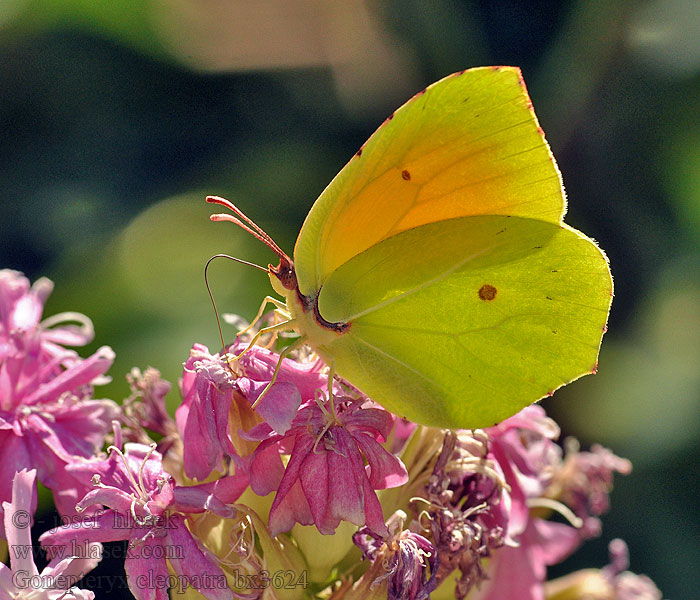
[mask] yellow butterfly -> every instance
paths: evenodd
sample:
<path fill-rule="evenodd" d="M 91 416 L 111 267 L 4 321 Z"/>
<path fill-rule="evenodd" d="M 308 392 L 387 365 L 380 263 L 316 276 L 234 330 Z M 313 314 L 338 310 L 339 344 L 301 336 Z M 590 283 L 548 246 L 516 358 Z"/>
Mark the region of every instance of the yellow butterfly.
<path fill-rule="evenodd" d="M 594 372 L 612 297 L 612 281 L 605 255 L 590 238 L 562 223 L 566 202 L 559 171 L 536 118 L 519 69 L 510 67 L 475 68 L 448 76 L 415 95 L 384 122 L 326 188 L 310 210 L 296 242 L 293 260 L 235 206 L 220 198 L 207 198 L 237 213 L 211 216 L 213 220 L 232 220 L 266 242 L 280 258 L 280 265 L 268 267 L 273 288 L 284 297 L 289 321 L 274 328 L 294 329 L 336 372 L 393 413 L 422 424 L 450 428 L 488 427 L 586 373 Z"/>

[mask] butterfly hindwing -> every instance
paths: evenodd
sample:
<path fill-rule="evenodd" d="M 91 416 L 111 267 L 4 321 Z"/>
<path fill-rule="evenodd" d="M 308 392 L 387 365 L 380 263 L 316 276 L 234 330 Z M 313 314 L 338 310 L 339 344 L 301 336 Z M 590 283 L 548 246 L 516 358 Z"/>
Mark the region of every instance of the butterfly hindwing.
<path fill-rule="evenodd" d="M 350 323 L 348 330 L 322 351 L 332 356 L 336 371 L 391 411 L 420 423 L 445 427 L 477 427 L 491 425 L 576 378 L 594 370 L 611 300 L 612 284 L 605 256 L 587 237 L 565 226 L 519 217 L 481 216 L 448 220 L 411 229 L 375 245 L 340 267 L 328 278 L 319 297 L 319 311 L 332 319 Z"/>

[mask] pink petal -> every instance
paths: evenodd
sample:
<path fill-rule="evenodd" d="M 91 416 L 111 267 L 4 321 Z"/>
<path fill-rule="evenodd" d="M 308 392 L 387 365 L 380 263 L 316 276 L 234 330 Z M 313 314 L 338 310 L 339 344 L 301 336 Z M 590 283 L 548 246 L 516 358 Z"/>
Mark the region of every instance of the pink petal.
<path fill-rule="evenodd" d="M 41 317 L 43 310 L 43 303 L 31 294 L 27 294 L 17 301 L 12 312 L 10 324 L 11 330 L 17 329 L 22 330 L 29 330 L 37 326 Z"/>
<path fill-rule="evenodd" d="M 229 414 L 233 398 L 233 389 L 221 390 L 215 387 L 212 391 L 211 404 L 214 417 L 214 424 L 215 428 L 212 433 L 212 437 L 217 440 L 221 455 L 227 455 L 231 457 L 237 457 L 237 452 L 230 438 L 229 429 Z"/>
<path fill-rule="evenodd" d="M 53 282 L 49 279 L 45 277 L 41 277 L 35 281 L 31 288 L 31 292 L 38 302 L 43 306 L 53 290 L 54 286 Z"/>
<path fill-rule="evenodd" d="M 357 407 L 345 415 L 341 419 L 348 430 L 353 433 L 360 431 L 364 431 L 373 435 L 379 435 L 382 439 L 382 441 L 386 441 L 392 429 L 394 419 L 392 415 L 385 410 L 376 408 L 363 408 Z"/>
<path fill-rule="evenodd" d="M 81 509 L 85 509 L 94 505 L 103 505 L 108 507 L 121 514 L 130 514 L 133 499 L 132 495 L 120 489 L 110 486 L 105 487 L 99 487 L 90 491 L 79 501 L 78 506 Z"/>
<path fill-rule="evenodd" d="M 74 312 L 64 312 L 50 317 L 41 322 L 42 332 L 42 339 L 61 346 L 83 346 L 91 342 L 94 338 L 94 327 L 92 321 L 83 314 Z"/>
<path fill-rule="evenodd" d="M 27 448 L 26 441 L 23 437 L 17 437 L 13 431 L 4 430 L 0 430 L 0 500 L 12 498 L 12 486 L 14 477 L 17 472 L 32 466 L 33 462 Z M 3 518 L 4 511 L 0 502 L 0 519 Z M 31 508 L 30 512 L 34 512 L 36 505 L 35 503 Z"/>
<path fill-rule="evenodd" d="M 278 382 L 272 385 L 255 409 L 258 414 L 280 435 L 284 435 L 291 427 L 292 422 L 302 401 L 301 396 L 296 386 L 287 382 Z M 240 385 L 244 394 L 252 403 L 256 401 L 266 387 L 267 383 L 255 384 L 249 380 L 240 380 Z M 252 383 L 248 392 L 244 391 L 247 383 Z"/>
<path fill-rule="evenodd" d="M 261 422 L 246 431 L 238 430 L 238 436 L 247 441 L 262 441 L 277 436 L 274 430 L 265 422 Z"/>
<path fill-rule="evenodd" d="M 508 525 L 508 535 L 511 539 L 521 534 L 527 526 L 529 519 L 529 510 L 526 495 L 520 485 L 517 475 L 513 469 L 512 465 L 504 453 L 500 444 L 494 443 L 491 450 L 503 472 L 506 481 L 511 488 L 510 493 L 510 497 L 512 503 Z"/>
<path fill-rule="evenodd" d="M 79 401 L 70 403 L 63 402 L 51 411 L 55 423 L 54 428 L 62 442 L 64 448 L 71 453 L 86 457 L 92 457 L 97 450 L 101 449 L 104 442 L 104 436 L 111 429 L 113 421 L 117 420 L 121 412 L 120 407 L 114 402 L 110 400 L 83 399 Z M 82 443 L 76 443 L 74 438 L 82 438 Z"/>
<path fill-rule="evenodd" d="M 249 470 L 250 484 L 252 489 L 257 495 L 264 496 L 276 489 L 280 486 L 285 470 L 280 456 L 278 439 L 269 439 L 261 442 L 256 449 L 251 460 Z"/>
<path fill-rule="evenodd" d="M 8 269 L 2 269 L 0 272 L 0 322 L 5 323 L 8 330 L 12 329 L 10 321 L 14 307 L 18 300 L 29 293 L 29 280 L 20 272 Z"/>
<path fill-rule="evenodd" d="M 389 536 L 389 532 L 386 526 L 383 514 L 382 507 L 376 494 L 369 484 L 366 476 L 362 481 L 363 493 L 365 500 L 364 506 L 365 518 L 365 522 L 368 528 L 378 535 L 385 538 Z"/>
<path fill-rule="evenodd" d="M 338 493 L 342 493 L 343 489 L 349 487 L 348 483 L 354 480 L 356 489 L 361 496 L 360 501 L 363 514 L 359 523 L 346 516 L 338 515 L 345 520 L 349 520 L 359 525 L 366 524 L 372 531 L 381 536 L 388 536 L 389 533 L 384 522 L 381 506 L 375 493 L 368 480 L 361 455 L 353 438 L 343 429 L 338 437 L 338 449 L 346 454 L 348 465 L 348 478 L 344 482 L 338 481 L 335 487 Z M 340 461 L 340 457 L 332 459 L 336 462 Z"/>
<path fill-rule="evenodd" d="M 340 519 L 333 519 L 333 515 L 329 514 L 334 507 L 330 503 L 341 504 L 338 508 L 342 511 L 348 505 L 347 511 L 356 513 L 356 502 L 345 502 L 351 494 L 345 495 L 338 499 L 332 497 L 333 476 L 337 474 L 329 469 L 328 460 L 328 453 L 322 450 L 317 453 L 310 451 L 304 459 L 299 478 L 304 494 L 307 500 L 317 528 L 323 534 L 333 534 L 338 524 Z M 348 486 L 349 492 L 353 486 Z"/>
<path fill-rule="evenodd" d="M 293 481 L 290 487 L 285 492 L 283 496 L 277 495 L 270 511 L 268 520 L 270 535 L 274 537 L 283 532 L 288 531 L 297 523 L 304 525 L 313 525 L 315 522 L 299 479 Z M 282 499 L 277 500 L 278 497 Z"/>
<path fill-rule="evenodd" d="M 573 527 L 565 524 L 539 519 L 531 519 L 531 526 L 526 533 L 527 542 L 533 549 L 534 560 L 544 565 L 550 566 L 559 563 L 570 555 L 581 544 L 581 537 L 578 531 Z"/>
<path fill-rule="evenodd" d="M 190 406 L 184 430 L 183 441 L 186 450 L 183 457 L 184 469 L 187 476 L 192 479 L 203 480 L 207 478 L 213 469 L 219 466 L 220 455 L 214 445 L 206 434 L 206 422 L 202 416 L 200 407 L 197 402 L 193 402 Z"/>
<path fill-rule="evenodd" d="M 234 392 L 233 377 L 219 357 L 210 355 L 205 346 L 195 345 L 185 365 L 182 384 L 185 401 L 176 412 L 176 423 L 181 436 L 184 441 L 184 467 L 188 477 L 200 480 L 206 479 L 213 470 L 221 468 L 223 456 L 238 457 L 237 452 L 230 438 L 229 427 L 229 414 Z"/>
<path fill-rule="evenodd" d="M 74 523 L 47 531 L 40 536 L 39 540 L 42 546 L 69 545 L 73 543 L 81 545 L 87 542 L 108 542 L 129 539 L 131 532 L 129 528 L 124 526 L 125 517 L 110 509 L 87 520 L 83 523 Z"/>
<path fill-rule="evenodd" d="M 91 335 L 83 328 L 78 326 L 66 325 L 67 326 L 58 327 L 51 329 L 44 330 L 42 333 L 43 340 L 50 342 L 59 346 L 84 346 L 91 342 L 95 334 Z"/>
<path fill-rule="evenodd" d="M 487 592 L 481 600 L 544 600 L 542 584 L 546 578 L 546 567 L 558 563 L 571 553 L 580 542 L 580 538 L 575 529 L 569 526 L 540 519 L 531 519 L 526 530 L 519 538 L 520 547 L 503 546 L 499 549 L 492 560 L 492 570 L 489 574 L 490 584 Z"/>
<path fill-rule="evenodd" d="M 242 472 L 209 483 L 186 487 L 182 486 L 175 487 L 174 494 L 177 509 L 186 512 L 192 512 L 197 513 L 209 510 L 225 518 L 231 518 L 232 510 L 225 505 L 233 504 L 248 487 L 248 478 L 246 473 Z"/>
<path fill-rule="evenodd" d="M 8 548 L 31 548 L 31 529 L 33 511 L 31 507 L 36 505 L 36 470 L 25 470 L 16 473 L 13 478 L 12 495 L 12 502 L 2 502 L 4 513 L 4 525 L 7 538 Z M 14 572 L 23 571 L 31 575 L 38 574 L 31 551 L 26 556 L 16 555 L 10 551 L 10 559 L 11 567 Z"/>
<path fill-rule="evenodd" d="M 39 415 L 33 415 L 27 422 L 31 421 L 32 427 L 24 438 L 31 454 L 33 465 L 37 468 L 39 481 L 45 486 L 53 491 L 57 509 L 61 515 L 76 515 L 75 505 L 91 488 L 75 478 L 66 470 L 69 465 L 64 458 L 74 461 L 81 459 L 77 456 L 72 456 L 62 451 L 62 443 Z M 45 431 L 43 436 L 38 432 L 37 424 L 42 424 Z M 61 456 L 53 452 L 61 452 Z"/>
<path fill-rule="evenodd" d="M 176 515 L 171 520 L 174 526 L 168 530 L 168 536 L 171 547 L 177 548 L 183 558 L 171 558 L 170 562 L 176 572 L 180 576 L 205 597 L 211 600 L 232 600 L 234 596 L 232 590 L 228 587 L 225 576 L 215 559 L 200 548 L 180 517 Z"/>
<path fill-rule="evenodd" d="M 559 434 L 559 429 L 555 422 L 547 416 L 541 405 L 533 404 L 523 409 L 514 415 L 506 419 L 499 424 L 485 430 L 490 438 L 495 438 L 513 429 L 526 429 L 531 430 L 549 439 L 556 439 Z"/>
<path fill-rule="evenodd" d="M 543 600 L 544 596 L 541 582 L 534 572 L 529 554 L 521 548 L 515 548 L 507 546 L 500 547 L 489 565 L 488 578 L 482 585 L 485 593 L 479 594 L 479 600 Z"/>
<path fill-rule="evenodd" d="M 67 582 L 69 586 L 61 589 L 68 589 L 71 582 L 77 581 L 83 577 L 86 573 L 94 569 L 101 560 L 103 547 L 100 543 L 91 543 L 81 547 L 76 547 L 77 551 L 75 557 L 55 557 L 42 572 L 42 576 L 52 577 L 57 582 Z M 66 551 L 70 550 L 66 547 Z"/>
<path fill-rule="evenodd" d="M 96 353 L 63 372 L 48 383 L 44 384 L 34 392 L 25 398 L 24 403 L 29 405 L 41 403 L 57 399 L 63 392 L 72 391 L 81 386 L 89 384 L 97 377 L 104 374 L 110 367 L 115 357 L 114 353 L 110 347 L 102 346 Z"/>
<path fill-rule="evenodd" d="M 8 566 L 0 562 L 0 597 L 4 600 L 10 600 L 12 597 L 9 592 L 15 590 L 15 582 L 12 571 Z"/>
<path fill-rule="evenodd" d="M 320 363 L 310 363 L 304 364 L 285 358 L 280 365 L 276 381 L 292 383 L 298 390 L 303 400 L 313 400 L 316 389 L 324 389 L 327 385 L 327 375 L 319 372 Z M 240 363 L 246 373 L 245 377 L 258 381 L 269 382 L 279 361 L 279 355 L 263 348 L 255 346 L 242 356 Z M 234 346 L 234 353 L 242 351 L 247 345 L 239 343 Z"/>
<path fill-rule="evenodd" d="M 51 455 L 51 460 L 59 459 L 63 462 L 70 462 L 74 456 L 91 457 L 102 446 L 105 434 L 109 429 L 112 420 L 118 417 L 119 411 L 118 405 L 110 400 L 87 400 L 78 402 L 66 402 L 46 407 L 43 413 L 30 415 L 25 421 L 25 433 L 34 456 Z M 50 489 L 54 486 L 41 479 Z"/>
<path fill-rule="evenodd" d="M 286 468 L 270 511 L 269 522 L 270 533 L 274 538 L 279 532 L 290 530 L 295 521 L 308 526 L 314 522 L 304 490 L 298 482 L 304 460 L 313 447 L 313 439 L 307 436 L 297 436 L 291 456 Z"/>
<path fill-rule="evenodd" d="M 360 447 L 368 463 L 369 477 L 369 483 L 373 489 L 386 489 L 400 486 L 404 484 L 408 481 L 408 474 L 404 465 L 400 459 L 394 455 L 390 453 L 372 437 L 363 433 L 358 433 L 353 436 L 356 442 Z"/>
<path fill-rule="evenodd" d="M 181 383 L 181 388 L 183 400 L 176 410 L 175 415 L 176 426 L 179 434 L 183 437 L 186 424 L 191 408 L 196 396 L 193 392 L 195 384 L 196 374 L 191 370 L 187 368 L 192 359 L 191 356 L 185 364 L 185 368 L 183 372 Z"/>
<path fill-rule="evenodd" d="M 151 558 L 147 560 L 139 557 L 163 557 L 167 556 L 167 551 L 163 546 L 163 538 L 148 537 L 142 542 L 137 542 L 141 545 L 133 548 L 132 555 L 125 560 L 125 568 L 129 589 L 137 600 L 169 600 L 168 587 L 169 575 L 165 558 Z"/>

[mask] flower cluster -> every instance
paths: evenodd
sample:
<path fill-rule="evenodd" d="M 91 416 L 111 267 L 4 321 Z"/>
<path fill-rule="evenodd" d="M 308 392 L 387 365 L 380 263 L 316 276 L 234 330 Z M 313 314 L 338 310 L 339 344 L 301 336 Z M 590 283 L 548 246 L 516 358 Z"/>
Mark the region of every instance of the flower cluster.
<path fill-rule="evenodd" d="M 171 419 L 164 400 L 171 387 L 153 368 L 129 373 L 130 394 L 122 405 L 93 397 L 114 357 L 106 346 L 85 360 L 64 347 L 89 343 L 94 333 L 87 317 L 71 313 L 40 320 L 52 284 L 43 278 L 32 286 L 19 272 L 0 270 L 0 498 L 11 565 L 0 565 L 0 598 L 93 598 L 92 592 L 74 587 L 99 562 L 103 543 L 126 541 L 125 578 L 130 591 L 138 600 L 167 599 L 169 589 L 191 588 L 209 600 L 269 598 L 387 599 L 465 598 L 482 600 L 596 598 L 603 600 L 660 599 L 660 593 L 648 578 L 628 573 L 625 544 L 618 539 L 611 544 L 611 565 L 547 581 L 546 568 L 563 560 L 589 537 L 600 535 L 600 515 L 606 511 L 614 473 L 629 473 L 630 464 L 601 446 L 583 452 L 572 439 L 558 446 L 559 428 L 539 406 L 531 406 L 494 427 L 482 430 L 442 431 L 399 420 L 346 383 L 330 377 L 326 365 L 312 355 L 294 354 L 282 359 L 275 351 L 239 340 L 219 355 L 196 343 L 185 363 L 180 389 L 182 401 Z M 53 493 L 58 512 L 72 521 L 42 534 L 39 541 L 53 558 L 41 574 L 22 548 L 30 547 L 29 529 L 16 515 L 34 513 L 35 478 Z"/>
<path fill-rule="evenodd" d="M 109 400 L 93 399 L 93 383 L 99 382 L 114 361 L 114 354 L 109 347 L 103 347 L 87 359 L 80 358 L 76 352 L 64 346 L 82 346 L 92 341 L 94 334 L 92 323 L 87 317 L 77 313 L 64 313 L 42 320 L 43 307 L 54 286 L 47 278 L 39 279 L 32 287 L 22 274 L 9 270 L 0 270 L 0 454 L 0 501 L 9 501 L 14 474 L 24 469 L 36 469 L 39 481 L 53 492 L 57 509 L 63 514 L 73 514 L 75 504 L 87 490 L 78 488 L 66 471 L 66 466 L 78 457 L 90 458 L 102 447 L 105 435 L 119 414 L 119 405 Z"/>

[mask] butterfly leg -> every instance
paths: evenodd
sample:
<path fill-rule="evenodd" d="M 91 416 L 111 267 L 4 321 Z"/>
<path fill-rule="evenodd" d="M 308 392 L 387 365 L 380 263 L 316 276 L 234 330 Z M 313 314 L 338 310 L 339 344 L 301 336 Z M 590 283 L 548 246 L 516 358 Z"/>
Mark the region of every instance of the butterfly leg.
<path fill-rule="evenodd" d="M 270 333 L 276 333 L 279 331 L 289 331 L 294 329 L 293 326 L 296 321 L 295 319 L 289 319 L 277 324 L 260 329 L 253 337 L 245 349 L 235 356 L 234 360 L 238 360 L 252 347 L 253 347 L 261 336 Z M 298 347 L 298 340 L 290 346 Z"/>
<path fill-rule="evenodd" d="M 290 316 L 286 309 L 284 310 L 276 308 L 273 313 L 274 317 L 272 325 L 276 325 L 283 322 L 289 321 L 291 317 Z M 273 332 L 269 340 L 263 347 L 269 350 L 273 348 L 277 339 L 277 332 Z"/>
<path fill-rule="evenodd" d="M 327 383 L 328 397 L 328 402 L 332 416 L 336 415 L 334 403 L 333 386 L 334 377 L 335 373 L 334 368 L 334 364 L 330 362 L 329 367 Z"/>
<path fill-rule="evenodd" d="M 266 296 L 263 301 L 255 317 L 247 327 L 236 334 L 237 337 L 244 335 L 253 328 L 263 315 L 268 304 L 273 304 L 277 310 L 282 311 L 286 314 L 286 304 L 278 299 L 271 296 Z"/>
<path fill-rule="evenodd" d="M 270 380 L 263 390 L 260 395 L 251 406 L 253 410 L 266 394 L 275 382 L 280 368 L 285 357 L 305 343 L 305 338 L 300 338 L 281 351 L 276 365 Z"/>

